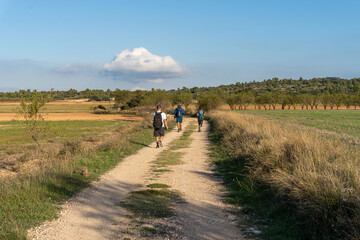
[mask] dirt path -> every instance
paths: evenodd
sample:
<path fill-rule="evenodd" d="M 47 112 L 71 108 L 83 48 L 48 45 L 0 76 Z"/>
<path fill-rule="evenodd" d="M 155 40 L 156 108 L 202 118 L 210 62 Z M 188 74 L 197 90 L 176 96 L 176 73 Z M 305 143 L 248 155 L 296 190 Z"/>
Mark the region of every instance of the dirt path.
<path fill-rule="evenodd" d="M 215 178 L 211 170 L 208 154 L 209 141 L 208 138 L 208 125 L 205 121 L 202 133 L 195 132 L 191 135 L 192 141 L 191 145 L 187 148 L 180 150 L 186 154 L 182 159 L 185 163 L 172 168 L 173 172 L 169 172 L 163 175 L 158 181 L 166 183 L 176 190 L 180 191 L 184 196 L 186 202 L 177 208 L 177 217 L 179 222 L 183 223 L 184 228 L 182 235 L 187 239 L 207 239 L 211 240 L 218 239 L 242 239 L 242 235 L 236 225 L 235 216 L 229 211 L 234 210 L 224 204 L 222 200 L 221 192 L 222 186 L 219 179 Z"/>
<path fill-rule="evenodd" d="M 131 225 L 132 220 L 125 209 L 119 206 L 119 202 L 123 199 L 132 191 L 139 189 L 152 182 L 162 182 L 170 185 L 172 189 L 180 191 L 186 202 L 176 206 L 176 216 L 166 219 L 160 219 L 163 223 L 175 226 L 176 230 L 170 239 L 242 239 L 242 235 L 236 225 L 235 218 L 227 211 L 229 210 L 222 202 L 220 193 L 221 187 L 219 180 L 213 177 L 208 161 L 208 154 L 207 123 L 203 133 L 194 132 L 191 136 L 193 140 L 189 148 L 181 149 L 185 154 L 183 158 L 184 164 L 173 166 L 172 171 L 161 175 L 156 180 L 148 178 L 153 163 L 159 152 L 168 149 L 167 144 L 182 136 L 174 130 L 166 135 L 163 149 L 155 149 L 155 143 L 142 149 L 138 153 L 128 157 L 115 168 L 106 174 L 99 180 L 64 204 L 59 218 L 29 231 L 29 239 L 113 239 L 123 239 L 129 236 L 123 233 L 124 227 Z M 165 239 L 161 238 L 145 237 L 139 235 L 130 237 L 133 239 Z M 188 126 L 189 121 L 185 121 L 184 128 Z"/>

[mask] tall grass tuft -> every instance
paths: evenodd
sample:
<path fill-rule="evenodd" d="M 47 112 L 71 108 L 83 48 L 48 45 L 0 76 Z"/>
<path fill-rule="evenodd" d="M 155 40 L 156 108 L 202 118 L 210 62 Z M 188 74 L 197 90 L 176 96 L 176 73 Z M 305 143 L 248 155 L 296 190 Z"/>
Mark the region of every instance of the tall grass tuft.
<path fill-rule="evenodd" d="M 214 131 L 221 136 L 221 143 L 226 149 L 228 155 L 233 159 L 238 159 L 238 163 L 245 166 L 245 175 L 247 180 L 261 186 L 258 190 L 265 189 L 270 192 L 284 205 L 295 214 L 303 231 L 312 231 L 311 235 L 314 237 L 339 239 L 344 238 L 360 239 L 360 150 L 335 139 L 327 139 L 323 137 L 293 126 L 281 125 L 265 120 L 261 117 L 248 115 L 241 115 L 231 112 L 215 112 L 211 116 Z"/>

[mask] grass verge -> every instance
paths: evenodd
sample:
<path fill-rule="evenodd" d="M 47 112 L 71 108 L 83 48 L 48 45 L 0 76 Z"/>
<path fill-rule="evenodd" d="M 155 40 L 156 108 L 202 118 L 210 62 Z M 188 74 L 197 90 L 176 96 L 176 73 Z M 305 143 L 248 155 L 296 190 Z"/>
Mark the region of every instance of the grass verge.
<path fill-rule="evenodd" d="M 213 142 L 212 149 L 212 156 L 217 166 L 218 172 L 223 178 L 228 188 L 229 194 L 228 202 L 241 205 L 245 213 L 255 213 L 263 219 L 268 227 L 263 229 L 262 238 L 267 239 L 358 239 L 360 226 L 360 203 L 359 199 L 360 189 L 360 175 L 359 168 L 360 162 L 358 150 L 333 139 L 325 139 L 312 133 L 282 126 L 276 124 L 257 117 L 222 112 L 212 114 L 211 119 L 212 132 L 209 136 Z"/>

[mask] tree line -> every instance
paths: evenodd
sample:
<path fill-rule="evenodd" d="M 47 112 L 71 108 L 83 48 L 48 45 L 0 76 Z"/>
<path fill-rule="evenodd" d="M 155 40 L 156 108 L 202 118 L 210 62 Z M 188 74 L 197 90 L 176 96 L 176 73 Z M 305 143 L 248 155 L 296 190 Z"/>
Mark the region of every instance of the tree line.
<path fill-rule="evenodd" d="M 251 92 L 241 92 L 236 94 L 232 94 L 226 97 L 225 101 L 230 107 L 232 109 L 246 110 L 249 105 L 251 104 L 255 106 L 255 109 L 262 109 L 269 110 L 274 109 L 278 106 L 282 109 L 294 109 L 298 108 L 305 109 L 319 109 L 320 107 L 323 109 L 339 109 L 340 106 L 345 106 L 347 109 L 360 107 L 360 91 L 350 94 L 331 93 L 327 92 L 319 94 L 286 94 L 277 92 L 273 93 L 269 93 L 261 94 L 256 96 Z"/>
<path fill-rule="evenodd" d="M 190 88 L 184 87 L 180 89 L 167 90 L 170 94 L 183 93 L 191 93 L 194 99 L 198 99 L 202 95 L 209 93 L 223 92 L 231 94 L 250 91 L 257 95 L 276 92 L 280 93 L 293 95 L 304 94 L 318 95 L 324 93 L 328 93 L 332 94 L 336 93 L 341 94 L 352 94 L 360 89 L 360 78 L 346 79 L 329 77 L 325 78 L 315 78 L 306 80 L 302 78 L 296 79 L 281 79 L 275 78 L 269 79 L 259 82 L 254 81 L 231 84 L 227 85 L 222 85 L 215 87 L 194 87 Z M 119 89 L 112 90 L 92 89 L 94 90 L 88 89 L 80 91 L 74 89 L 70 89 L 66 91 L 43 91 L 44 95 L 51 93 L 53 100 L 86 99 L 93 101 L 108 101 L 114 98 Z M 31 96 L 31 90 L 20 90 L 13 92 L 0 92 L 0 101 L 19 101 L 22 96 Z"/>
<path fill-rule="evenodd" d="M 202 87 L 186 88 L 171 90 L 151 89 L 150 91 L 142 90 L 138 90 L 134 91 L 117 89 L 113 90 L 92 90 L 88 89 L 81 91 L 70 89 L 66 91 L 44 91 L 40 93 L 50 96 L 51 101 L 61 100 L 82 99 L 86 98 L 92 101 L 106 101 L 115 100 L 115 108 L 127 109 L 145 106 L 161 104 L 165 106 L 172 106 L 180 103 L 186 107 L 196 100 L 197 104 L 205 109 L 212 109 L 224 104 L 228 104 L 231 109 L 241 109 L 246 110 L 251 104 L 257 109 L 274 109 L 278 106 L 282 109 L 319 109 L 317 108 L 330 109 L 338 108 L 341 106 L 346 106 L 346 108 L 358 108 L 360 105 L 360 78 L 351 79 L 327 78 L 305 80 L 301 78 L 298 80 L 273 78 L 261 82 L 239 83 L 228 85 L 223 85 L 216 87 Z M 24 98 L 31 96 L 32 91 L 28 90 L 21 90 L 16 92 L 12 92 L 0 93 L 0 101 L 18 101 Z"/>

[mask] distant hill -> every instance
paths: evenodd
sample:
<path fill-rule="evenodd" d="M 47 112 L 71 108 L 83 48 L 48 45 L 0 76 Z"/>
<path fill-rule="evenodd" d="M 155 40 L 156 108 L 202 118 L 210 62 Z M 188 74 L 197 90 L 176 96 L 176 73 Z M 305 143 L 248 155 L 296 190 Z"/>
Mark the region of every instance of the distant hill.
<path fill-rule="evenodd" d="M 317 94 L 326 92 L 333 93 L 351 94 L 352 93 L 359 90 L 360 86 L 360 78 L 347 79 L 343 79 L 336 77 L 328 77 L 324 78 L 315 78 L 307 80 L 300 78 L 299 80 L 289 79 L 282 79 L 274 78 L 265 80 L 261 82 L 257 82 L 255 81 L 242 83 L 238 82 L 234 84 L 226 85 L 221 85 L 217 87 L 194 87 L 189 89 L 183 88 L 182 90 L 190 91 L 195 94 L 206 92 L 219 91 L 217 90 L 223 91 L 227 93 L 235 93 L 243 91 L 251 91 L 257 94 L 261 94 L 271 92 L 280 92 L 288 94 L 303 94 L 301 93 Z"/>
<path fill-rule="evenodd" d="M 184 92 L 193 93 L 194 97 L 196 98 L 203 93 L 219 91 L 232 94 L 244 91 L 251 91 L 256 95 L 272 92 L 280 92 L 293 95 L 306 93 L 313 94 L 318 94 L 327 92 L 332 93 L 351 94 L 360 90 L 360 78 L 347 79 L 343 79 L 336 77 L 327 77 L 325 78 L 315 78 L 307 80 L 301 78 L 297 80 L 291 79 L 282 79 L 274 78 L 265 80 L 261 82 L 252 81 L 252 82 L 237 83 L 228 85 L 222 85 L 215 87 L 198 87 L 188 88 L 184 87 L 181 89 L 167 91 L 169 92 L 184 93 Z M 44 94 L 51 94 L 52 100 L 77 99 L 83 99 L 85 98 L 94 101 L 108 101 L 114 97 L 117 90 L 96 90 L 87 89 L 82 91 L 78 91 L 74 89 L 70 89 L 66 91 L 45 91 Z M 19 90 L 21 91 L 9 92 L 0 92 L 0 101 L 15 101 L 19 100 L 21 95 L 25 95 L 30 94 L 31 90 Z"/>

